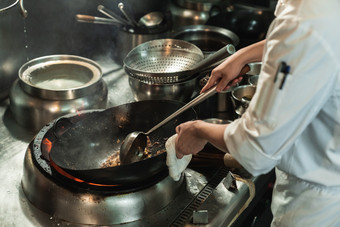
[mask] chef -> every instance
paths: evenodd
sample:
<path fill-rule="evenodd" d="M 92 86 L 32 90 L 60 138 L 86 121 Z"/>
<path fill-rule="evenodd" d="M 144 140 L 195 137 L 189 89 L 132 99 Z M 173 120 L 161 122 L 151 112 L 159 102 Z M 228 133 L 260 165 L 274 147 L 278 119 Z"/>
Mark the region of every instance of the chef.
<path fill-rule="evenodd" d="M 177 135 L 175 145 L 177 158 L 198 153 L 208 142 L 231 155 L 249 172 L 255 176 L 266 173 L 275 168 L 276 178 L 271 207 L 273 215 L 272 226 L 340 226 L 340 41 L 340 30 L 337 24 L 340 20 L 340 0 L 319 1 L 315 0 L 279 0 L 275 10 L 276 17 L 269 28 L 266 39 L 241 49 L 212 71 L 210 79 L 201 92 L 205 91 L 217 83 L 217 92 L 228 88 L 229 81 L 238 82 L 234 79 L 247 63 L 262 61 L 262 67 L 256 91 L 246 112 L 238 119 L 227 125 L 210 124 L 199 120 L 184 123 L 177 126 L 176 131 Z"/>

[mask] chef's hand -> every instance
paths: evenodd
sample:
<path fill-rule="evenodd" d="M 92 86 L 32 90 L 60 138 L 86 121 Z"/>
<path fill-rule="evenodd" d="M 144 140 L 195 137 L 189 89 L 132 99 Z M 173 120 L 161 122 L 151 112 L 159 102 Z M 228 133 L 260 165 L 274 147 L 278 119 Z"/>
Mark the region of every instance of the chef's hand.
<path fill-rule="evenodd" d="M 266 41 L 265 39 L 260 41 L 252 44 L 239 50 L 229 57 L 222 63 L 214 69 L 213 69 L 209 80 L 207 84 L 202 88 L 201 93 L 207 90 L 216 84 L 217 84 L 216 91 L 219 92 L 226 90 L 232 86 L 236 85 L 238 83 L 242 80 L 241 76 L 248 72 L 250 69 L 247 64 L 251 62 L 255 62 L 262 61 L 262 57 L 263 51 Z"/>
<path fill-rule="evenodd" d="M 202 138 L 198 135 L 197 134 L 200 121 L 188 121 L 176 127 L 176 132 L 178 135 L 176 139 L 176 154 L 177 158 L 181 159 L 184 155 L 192 154 L 196 154 L 204 148 L 208 141 L 206 139 Z"/>
<path fill-rule="evenodd" d="M 247 65 L 239 64 L 235 62 L 232 60 L 227 59 L 222 63 L 212 70 L 210 77 L 206 85 L 202 88 L 201 93 L 204 92 L 210 88 L 214 85 L 217 84 L 216 91 L 219 92 L 229 89 L 231 86 L 235 86 L 238 83 L 243 79 L 242 75 L 246 74 L 250 69 L 251 68 Z"/>

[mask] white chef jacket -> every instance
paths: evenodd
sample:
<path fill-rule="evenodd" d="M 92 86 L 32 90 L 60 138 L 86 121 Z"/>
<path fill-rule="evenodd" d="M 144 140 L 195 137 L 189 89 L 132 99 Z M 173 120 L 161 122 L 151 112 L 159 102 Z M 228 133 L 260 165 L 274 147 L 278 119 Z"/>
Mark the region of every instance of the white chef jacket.
<path fill-rule="evenodd" d="M 229 151 L 236 160 L 246 169 L 255 176 L 265 173 L 276 167 L 277 178 L 273 196 L 272 209 L 274 217 L 273 225 L 284 226 L 340 226 L 340 51 L 340 0 L 321 1 L 317 0 L 285 0 L 278 2 L 275 12 L 276 17 L 271 25 L 267 34 L 267 40 L 262 63 L 262 68 L 259 78 L 256 92 L 247 110 L 240 119 L 236 120 L 227 127 L 224 134 L 224 140 Z M 281 91 L 278 87 L 284 75 L 280 74 L 275 84 L 274 79 L 278 67 L 281 61 L 285 62 L 291 67 Z M 324 211 L 328 206 L 332 211 Z"/>

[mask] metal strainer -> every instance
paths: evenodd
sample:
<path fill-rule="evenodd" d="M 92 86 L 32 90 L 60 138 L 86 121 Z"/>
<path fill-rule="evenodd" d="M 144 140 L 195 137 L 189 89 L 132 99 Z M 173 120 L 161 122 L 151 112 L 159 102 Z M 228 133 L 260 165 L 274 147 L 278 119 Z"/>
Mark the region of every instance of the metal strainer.
<path fill-rule="evenodd" d="M 159 39 L 146 42 L 139 45 L 130 51 L 124 60 L 124 68 L 127 74 L 138 79 L 143 82 L 151 84 L 164 84 L 185 81 L 197 73 L 204 70 L 209 66 L 222 58 L 235 52 L 234 46 L 230 44 L 218 51 L 214 54 L 205 59 L 201 50 L 193 44 L 182 40 L 170 39 Z"/>

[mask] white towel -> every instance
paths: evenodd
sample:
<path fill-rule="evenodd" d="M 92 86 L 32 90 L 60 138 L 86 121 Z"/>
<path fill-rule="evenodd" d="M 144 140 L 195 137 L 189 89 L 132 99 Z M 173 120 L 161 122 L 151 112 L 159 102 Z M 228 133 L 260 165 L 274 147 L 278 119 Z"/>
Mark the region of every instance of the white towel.
<path fill-rule="evenodd" d="M 180 178 L 182 173 L 187 167 L 191 160 L 192 156 L 191 154 L 189 155 L 185 155 L 182 159 L 178 159 L 176 156 L 175 144 L 176 140 L 177 134 L 175 134 L 169 138 L 166 142 L 165 146 L 167 154 L 166 163 L 168 167 L 170 176 L 174 181 L 178 181 Z"/>

